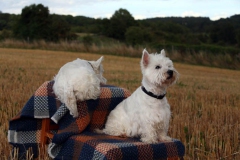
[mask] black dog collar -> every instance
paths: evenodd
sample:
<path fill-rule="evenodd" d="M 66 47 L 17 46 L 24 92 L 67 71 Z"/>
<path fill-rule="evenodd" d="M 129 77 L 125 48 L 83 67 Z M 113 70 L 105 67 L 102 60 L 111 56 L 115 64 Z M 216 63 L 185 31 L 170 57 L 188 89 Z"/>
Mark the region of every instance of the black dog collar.
<path fill-rule="evenodd" d="M 166 94 L 160 95 L 156 95 L 151 92 L 147 91 L 143 85 L 142 87 L 141 87 L 143 92 L 152 97 L 158 99 L 163 99 L 164 98 Z"/>

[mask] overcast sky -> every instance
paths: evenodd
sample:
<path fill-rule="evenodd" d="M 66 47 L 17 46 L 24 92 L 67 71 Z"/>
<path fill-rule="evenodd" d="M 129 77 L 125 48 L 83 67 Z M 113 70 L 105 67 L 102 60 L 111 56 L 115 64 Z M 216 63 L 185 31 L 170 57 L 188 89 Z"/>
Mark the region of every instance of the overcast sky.
<path fill-rule="evenodd" d="M 46 7 L 48 7 L 51 13 L 66 15 L 71 15 L 75 16 L 79 15 L 84 16 L 95 18 L 109 18 L 113 15 L 115 11 L 121 8 L 126 9 L 130 12 L 135 19 L 141 19 L 159 17 L 166 17 L 175 16 L 179 17 L 192 16 L 198 17 L 199 16 L 204 17 L 208 17 L 212 20 L 216 20 L 220 18 L 224 18 L 229 17 L 236 14 L 240 14 L 240 0 L 0 0 L 0 11 L 4 13 L 11 13 L 20 14 L 23 7 L 33 4 L 42 4 Z"/>

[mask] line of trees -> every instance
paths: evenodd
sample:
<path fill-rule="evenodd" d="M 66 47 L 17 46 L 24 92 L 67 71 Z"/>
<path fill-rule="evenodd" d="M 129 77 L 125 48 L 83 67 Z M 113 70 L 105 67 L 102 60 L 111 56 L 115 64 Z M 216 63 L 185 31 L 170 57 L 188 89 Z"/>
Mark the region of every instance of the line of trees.
<path fill-rule="evenodd" d="M 35 4 L 28 6 L 27 6 L 22 9 L 22 13 L 18 16 L 16 15 L 4 14 L 0 14 L 0 20 L 1 18 L 0 26 L 0 30 L 3 30 L 2 35 L 2 37 L 7 36 L 6 38 L 9 38 L 11 34 L 12 34 L 14 38 L 28 40 L 28 41 L 37 40 L 58 41 L 58 40 L 67 38 L 70 39 L 75 37 L 77 36 L 73 34 L 69 31 L 71 30 L 70 25 L 60 16 L 54 15 L 49 14 L 49 9 L 41 4 L 36 5 Z"/>
<path fill-rule="evenodd" d="M 75 33 L 89 33 L 109 37 L 130 45 L 145 45 L 156 46 L 161 45 L 170 46 L 174 46 L 179 48 L 187 46 L 195 46 L 195 50 L 200 45 L 204 46 L 208 45 L 223 46 L 230 46 L 238 50 L 240 47 L 240 15 L 234 15 L 229 18 L 212 21 L 206 17 L 187 17 L 183 18 L 179 17 L 155 18 L 140 20 L 135 20 L 129 11 L 122 9 L 115 11 L 111 18 L 96 19 L 83 16 L 62 15 L 50 14 L 49 8 L 40 4 L 32 4 L 32 5 L 24 7 L 21 14 L 19 15 L 4 13 L 0 12 L 0 39 L 9 38 L 15 38 L 29 41 L 42 39 L 47 41 L 72 40 L 77 40 L 78 36 Z"/>

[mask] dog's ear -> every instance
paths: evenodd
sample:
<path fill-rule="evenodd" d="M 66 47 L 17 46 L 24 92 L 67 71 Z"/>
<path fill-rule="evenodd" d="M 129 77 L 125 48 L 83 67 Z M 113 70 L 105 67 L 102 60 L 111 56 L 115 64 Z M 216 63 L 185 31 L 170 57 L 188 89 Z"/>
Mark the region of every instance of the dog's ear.
<path fill-rule="evenodd" d="M 104 58 L 102 55 L 96 62 L 97 69 L 98 68 L 99 68 Z"/>
<path fill-rule="evenodd" d="M 163 49 L 162 48 L 161 53 L 163 56 L 166 56 L 165 50 Z"/>
<path fill-rule="evenodd" d="M 100 67 L 103 60 L 103 56 L 101 57 L 96 61 L 91 61 L 91 63 L 93 67 L 95 70 L 99 70 Z"/>
<path fill-rule="evenodd" d="M 100 67 L 103 60 L 104 59 L 102 55 L 97 61 L 89 61 L 92 65 L 92 66 L 95 71 L 95 72 L 99 73 L 100 71 Z"/>
<path fill-rule="evenodd" d="M 142 57 L 142 61 L 141 62 L 144 67 L 147 67 L 149 63 L 149 54 L 147 50 L 145 48 L 143 51 Z"/>

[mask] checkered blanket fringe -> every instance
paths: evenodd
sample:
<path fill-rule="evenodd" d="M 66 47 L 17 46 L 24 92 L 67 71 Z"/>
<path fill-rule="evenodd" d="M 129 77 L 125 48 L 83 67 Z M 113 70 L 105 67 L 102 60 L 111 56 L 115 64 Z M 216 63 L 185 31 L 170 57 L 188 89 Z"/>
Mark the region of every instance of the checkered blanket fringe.
<path fill-rule="evenodd" d="M 20 158 L 24 159 L 27 149 L 32 147 L 35 159 L 38 155 L 38 146 L 40 142 L 40 138 L 43 118 L 50 118 L 59 125 L 59 130 L 57 131 L 48 147 L 48 151 L 50 156 L 55 159 L 113 159 L 161 159 L 182 158 L 184 154 L 184 146 L 178 139 L 170 143 L 162 143 L 151 145 L 142 143 L 137 139 L 113 137 L 114 136 L 102 135 L 93 133 L 94 128 L 103 128 L 109 113 L 117 104 L 130 95 L 130 92 L 122 88 L 111 86 L 102 86 L 100 97 L 96 100 L 90 100 L 82 102 L 77 102 L 79 117 L 73 118 L 64 104 L 57 100 L 53 92 L 52 87 L 55 81 L 48 81 L 38 88 L 34 94 L 28 101 L 18 115 L 11 119 L 9 123 L 8 140 L 11 145 L 18 148 Z"/>

